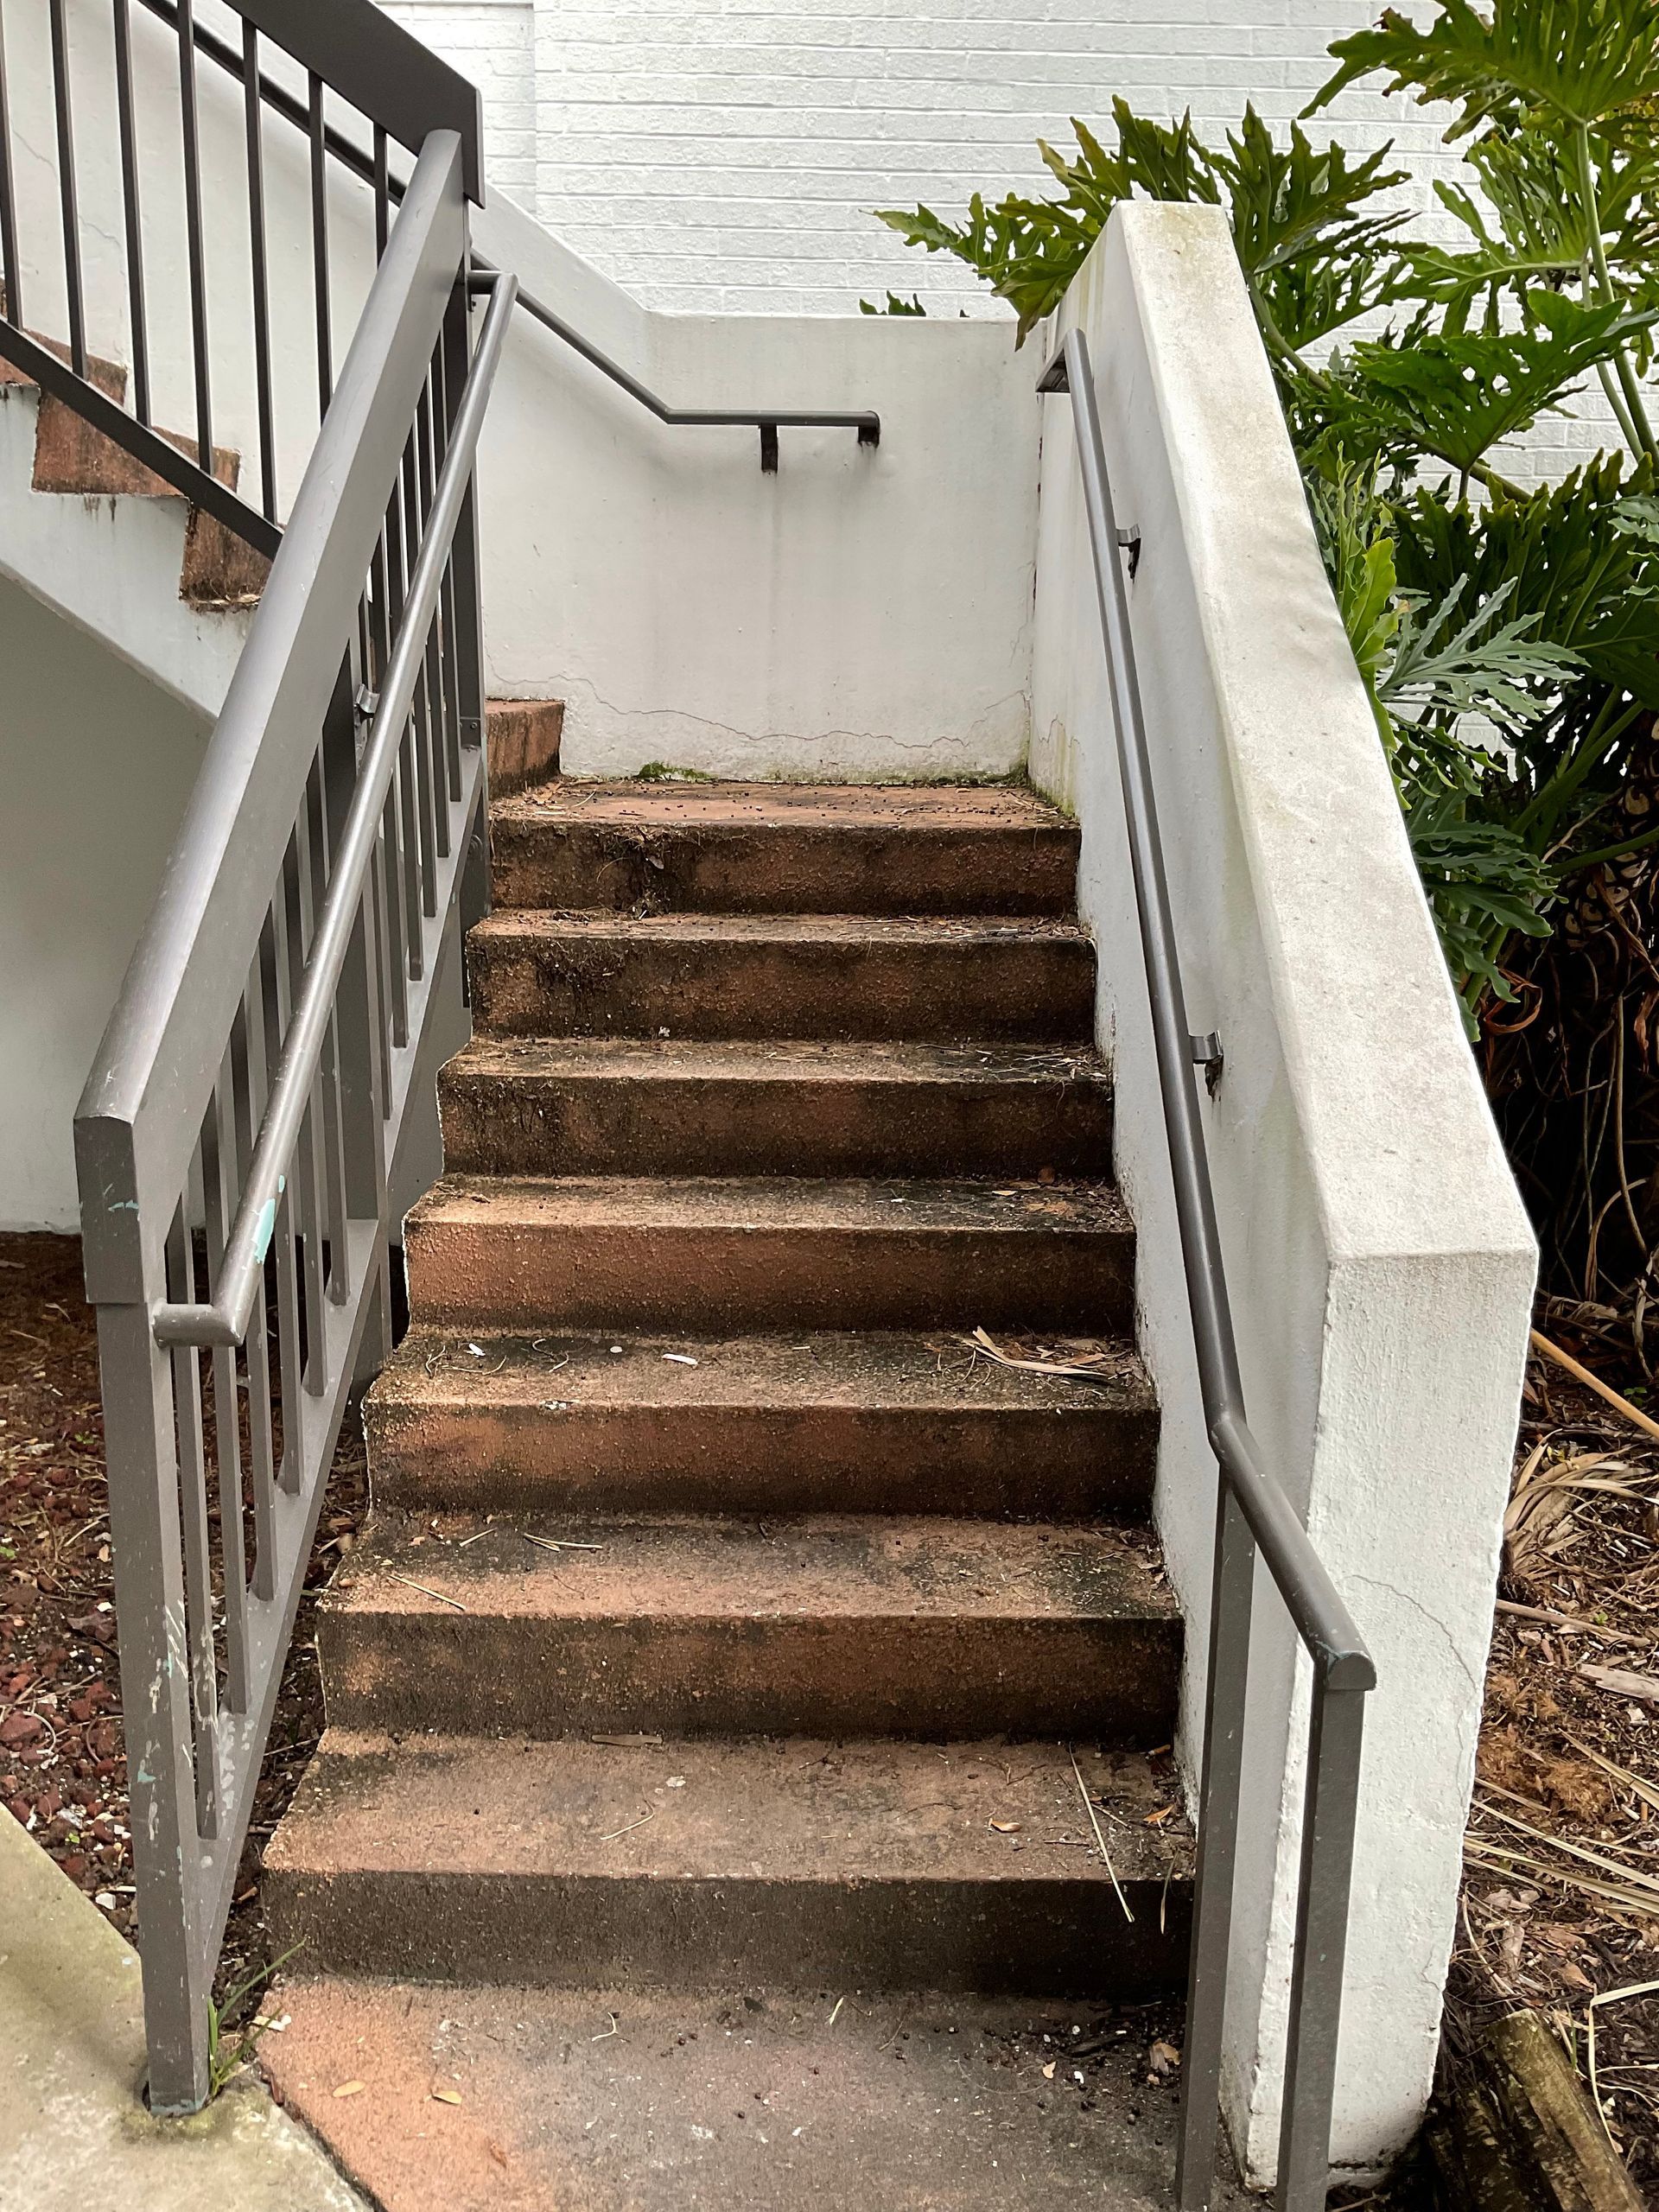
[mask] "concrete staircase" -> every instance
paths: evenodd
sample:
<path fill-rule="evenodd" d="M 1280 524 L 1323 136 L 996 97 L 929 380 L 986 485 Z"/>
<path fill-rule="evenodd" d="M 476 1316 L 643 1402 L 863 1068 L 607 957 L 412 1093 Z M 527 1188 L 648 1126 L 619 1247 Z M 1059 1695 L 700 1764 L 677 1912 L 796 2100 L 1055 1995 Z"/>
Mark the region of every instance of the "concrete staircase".
<path fill-rule="evenodd" d="M 446 1982 L 445 2030 L 505 1984 L 520 2027 L 642 2010 L 787 2003 L 822 2021 L 838 1993 L 936 1992 L 975 2003 L 1142 2000 L 1176 1988 L 1185 1971 L 1189 1866 L 1169 1761 L 1182 1631 L 1147 1528 L 1158 1412 L 1131 1341 L 1133 1230 L 1109 1175 L 1112 1092 L 1092 1046 L 1093 950 L 1072 914 L 1076 830 L 1020 791 L 549 784 L 494 803 L 494 911 L 469 944 L 478 1034 L 442 1080 L 448 1174 L 407 1224 L 410 1332 L 366 1404 L 375 1511 L 320 1627 L 329 1731 L 266 1857 L 266 1898 L 279 1946 L 304 1945 L 277 2076 L 299 2100 L 416 2012 L 412 1985 Z M 750 2198 L 692 2129 L 636 2156 L 671 2183 L 694 2157 L 702 2202 L 852 2201 L 850 2170 Z M 576 2139 L 539 2154 L 546 2177 L 586 2171 Z M 620 2181 L 582 2202 L 656 2204 Z M 946 2202 L 901 2191 L 890 2174 L 874 2202 Z"/>

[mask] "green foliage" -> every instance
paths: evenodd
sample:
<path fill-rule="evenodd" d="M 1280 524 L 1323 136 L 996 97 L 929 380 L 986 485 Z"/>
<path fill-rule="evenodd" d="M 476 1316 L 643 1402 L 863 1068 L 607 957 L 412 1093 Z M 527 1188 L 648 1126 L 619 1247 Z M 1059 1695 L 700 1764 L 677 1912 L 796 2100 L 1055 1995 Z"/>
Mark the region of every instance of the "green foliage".
<path fill-rule="evenodd" d="M 1467 175 L 1434 187 L 1462 235 L 1452 244 L 1415 238 L 1389 194 L 1405 180 L 1386 149 L 1358 157 L 1293 124 L 1282 143 L 1251 107 L 1219 147 L 1113 102 L 1109 145 L 1077 122 L 1076 157 L 1040 148 L 1058 194 L 972 201 L 960 226 L 922 208 L 881 217 L 912 243 L 963 259 L 1016 309 L 1019 342 L 1054 310 L 1116 206 L 1134 197 L 1211 204 L 1227 216 L 1302 468 L 1324 558 L 1396 785 L 1411 841 L 1473 1032 L 1483 1005 L 1512 996 L 1508 963 L 1524 941 L 1548 937 L 1580 874 L 1653 842 L 1627 795 L 1652 758 L 1659 692 L 1659 457 L 1643 386 L 1659 317 L 1659 0 L 1493 0 L 1489 16 L 1462 0 L 1439 0 L 1421 24 L 1395 11 L 1331 48 L 1337 67 L 1310 112 L 1360 79 L 1381 74 L 1386 92 L 1449 104 Z M 1500 450 L 1546 413 L 1566 412 L 1592 377 L 1607 394 L 1626 448 L 1537 491 L 1506 481 Z"/>
<path fill-rule="evenodd" d="M 859 304 L 861 313 L 868 315 L 925 317 L 926 310 L 921 302 L 918 295 L 914 295 L 907 301 L 890 289 L 887 292 L 886 305 L 879 306 L 861 297 Z"/>

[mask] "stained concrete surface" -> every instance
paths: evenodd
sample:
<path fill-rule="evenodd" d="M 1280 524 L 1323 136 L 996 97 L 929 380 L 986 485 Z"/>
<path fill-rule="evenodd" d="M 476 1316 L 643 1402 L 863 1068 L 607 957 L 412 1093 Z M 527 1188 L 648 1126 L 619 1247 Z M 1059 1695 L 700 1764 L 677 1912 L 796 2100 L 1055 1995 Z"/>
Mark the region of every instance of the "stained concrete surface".
<path fill-rule="evenodd" d="M 1173 2071 L 1151 2079 L 1164 2009 L 1115 2010 L 839 1993 L 692 1997 L 327 1980 L 288 1986 L 282 1999 L 291 2022 L 269 2060 L 280 2094 L 323 2134 L 345 2167 L 391 2212 L 1160 2212 L 1169 2204 L 1176 2098 Z M 1211 2199 L 1218 2212 L 1235 2212 L 1249 2200 L 1227 2185 Z"/>
<path fill-rule="evenodd" d="M 209 2205 L 232 2212 L 362 2212 L 362 2202 L 315 2140 L 279 2109 L 257 2078 L 245 2074 L 201 2113 L 181 2120 L 152 2119 L 140 2100 L 145 2055 L 138 1956 L 12 1818 L 0 1811 L 0 2206 L 11 2212 L 194 2212 Z"/>

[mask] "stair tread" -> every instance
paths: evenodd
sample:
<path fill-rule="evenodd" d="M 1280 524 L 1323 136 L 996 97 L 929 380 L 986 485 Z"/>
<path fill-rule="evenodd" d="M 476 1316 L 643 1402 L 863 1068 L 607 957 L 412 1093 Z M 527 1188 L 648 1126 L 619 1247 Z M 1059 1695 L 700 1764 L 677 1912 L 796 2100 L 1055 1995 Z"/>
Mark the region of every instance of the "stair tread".
<path fill-rule="evenodd" d="M 1166 2212 L 1179 2078 L 1154 2079 L 1147 2047 L 1160 2036 L 1181 2040 L 1177 2012 L 1100 2000 L 872 1995 L 839 1980 L 803 1995 L 749 1995 L 711 1959 L 701 1989 L 665 1994 L 601 1985 L 557 1990 L 425 1986 L 419 1979 L 284 1979 L 280 2003 L 289 2027 L 264 2039 L 261 2055 L 289 2111 L 315 2128 L 379 2203 L 395 2209 L 441 2201 L 453 2212 L 496 2205 L 580 2208 L 588 2212 L 847 2212 L 847 2208 L 965 2212 Z M 1218 2212 L 1261 2212 L 1224 2158 L 1208 2202 Z M 333 2090 L 346 2075 L 366 2082 L 368 2093 L 339 2099 Z M 314 1971 L 302 1953 L 287 1974 Z M 465 2102 L 434 2101 L 437 2088 Z"/>
<path fill-rule="evenodd" d="M 1051 916 L 833 914 L 823 913 L 737 913 L 697 911 L 639 914 L 609 910 L 524 907 L 497 911 L 473 926 L 471 940 L 484 946 L 586 942 L 617 938 L 668 945 L 715 943 L 851 947 L 866 944 L 924 950 L 948 944 L 1093 944 L 1087 932 L 1076 919 Z"/>
<path fill-rule="evenodd" d="M 921 1742 L 880 1738 L 836 1742 L 803 1738 L 682 1738 L 610 1744 L 573 1737 L 548 1740 L 385 1735 L 329 1729 L 269 1851 L 266 1865 L 292 1873 L 346 1870 L 447 1875 L 761 1879 L 815 1883 L 882 1880 L 1110 1883 L 1111 1874 L 1093 1848 L 1069 1748 L 1050 1741 Z M 1192 1850 L 1178 1814 L 1148 1826 L 1149 1816 L 1167 1813 L 1176 1789 L 1166 1760 L 1077 1745 L 1077 1765 L 1109 1828 L 1112 1869 L 1122 1883 L 1188 1879 Z"/>
<path fill-rule="evenodd" d="M 623 1037 L 582 1038 L 478 1035 L 447 1065 L 451 1081 L 481 1078 L 607 1079 L 742 1082 L 791 1085 L 805 1083 L 1007 1084 L 1020 1084 L 1109 1085 L 1109 1075 L 1099 1055 L 1090 1049 L 998 1044 L 947 1044 L 911 1040 L 723 1039 Z"/>
<path fill-rule="evenodd" d="M 550 1621 L 822 1621 L 829 1619 L 1143 1623 L 1160 1628 L 1179 1618 L 1172 1594 L 1149 1566 L 1146 1551 L 1120 1530 L 1064 1524 L 995 1522 L 926 1516 L 819 1515 L 752 1519 L 705 1516 L 542 1511 L 498 1520 L 469 1511 L 435 1516 L 377 1514 L 323 1602 L 330 1613 Z"/>
<path fill-rule="evenodd" d="M 536 1178 L 453 1175 L 443 1178 L 413 1209 L 408 1219 L 416 1231 L 425 1225 L 487 1225 L 507 1230 L 591 1226 L 669 1230 L 738 1229 L 918 1232 L 1096 1233 L 1120 1239 L 1132 1233 L 1128 1211 L 1116 1186 L 1108 1184 L 945 1181 L 928 1179 L 678 1177 L 607 1177 Z"/>
<path fill-rule="evenodd" d="M 643 828 L 756 829 L 780 826 L 917 835 L 931 830 L 1075 829 L 1064 813 L 1030 791 L 1006 785 L 881 785 L 566 779 L 554 787 L 505 799 L 491 806 L 494 819 L 547 824 L 620 824 Z"/>
<path fill-rule="evenodd" d="M 575 1407 L 851 1407 L 872 1410 L 930 1413 L 955 1408 L 1063 1409 L 1090 1413 L 1154 1410 L 1157 1401 L 1150 1379 L 1133 1346 L 1124 1338 L 1043 1339 L 1066 1361 L 1090 1360 L 1100 1381 L 1090 1382 L 1003 1367 L 974 1351 L 962 1334 L 830 1332 L 704 1339 L 669 1337 L 496 1334 L 471 1338 L 413 1330 L 372 1388 L 376 1402 L 540 1407 L 552 1402 Z M 998 1348 L 1019 1357 L 1035 1356 L 1039 1340 L 998 1340 Z"/>

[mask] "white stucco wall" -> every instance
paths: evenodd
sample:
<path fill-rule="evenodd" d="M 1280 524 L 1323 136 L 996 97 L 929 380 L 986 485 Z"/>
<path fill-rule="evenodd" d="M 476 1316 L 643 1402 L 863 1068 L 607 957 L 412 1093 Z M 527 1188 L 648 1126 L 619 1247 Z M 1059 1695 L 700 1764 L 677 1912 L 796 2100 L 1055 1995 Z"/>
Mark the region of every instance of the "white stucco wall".
<path fill-rule="evenodd" d="M 878 410 L 884 428 L 878 450 L 861 449 L 852 429 L 781 430 L 779 472 L 762 474 L 755 430 L 664 426 L 524 315 L 516 320 L 480 448 L 486 650 L 494 690 L 566 701 L 563 761 L 569 773 L 623 773 L 658 760 L 723 775 L 863 778 L 1009 770 L 1027 747 L 1039 413 L 1026 360 L 1014 357 L 1002 328 L 982 322 L 669 315 L 648 311 L 497 195 L 475 224 L 480 248 L 675 406 Z"/>
<path fill-rule="evenodd" d="M 10 582 L 0 579 L 0 771 L 7 799 L 0 810 L 0 1228 L 74 1230 L 79 1224 L 71 1130 L 73 1110 L 201 762 L 208 721 L 151 683 L 91 638 Z"/>
<path fill-rule="evenodd" d="M 1323 573 L 1268 367 L 1222 218 L 1207 209 L 1137 207 L 1117 216 L 1066 304 L 1090 341 L 1119 521 L 1142 535 L 1131 613 L 1192 1029 L 1220 1033 L 1226 1071 L 1205 1122 L 1250 1421 L 1375 1652 L 1381 1685 L 1370 1700 L 1334 2143 L 1340 2167 L 1368 2173 L 1406 2143 L 1422 2110 L 1437 2046 L 1534 1275 L 1534 1245 L 1470 1056 L 1372 721 Z M 1069 402 L 1046 402 L 1033 690 L 1033 778 L 1077 810 L 1084 833 L 1079 898 L 1101 953 L 1100 1039 L 1116 1064 L 1117 1166 L 1137 1221 L 1141 1338 L 1165 1405 L 1157 1510 L 1169 1567 L 1190 1626 L 1185 1754 L 1190 1771 L 1206 1622 L 1215 1478 L 1199 1408 Z M 1229 2117 L 1252 2178 L 1266 2183 L 1274 2166 L 1300 1827 L 1306 1684 L 1282 1610 L 1263 1576 L 1258 1592 L 1224 2091 Z"/>

